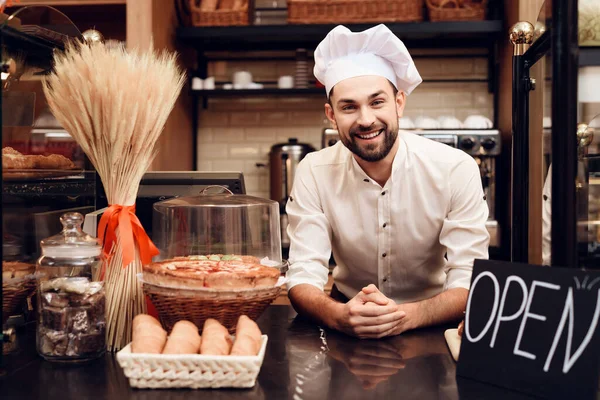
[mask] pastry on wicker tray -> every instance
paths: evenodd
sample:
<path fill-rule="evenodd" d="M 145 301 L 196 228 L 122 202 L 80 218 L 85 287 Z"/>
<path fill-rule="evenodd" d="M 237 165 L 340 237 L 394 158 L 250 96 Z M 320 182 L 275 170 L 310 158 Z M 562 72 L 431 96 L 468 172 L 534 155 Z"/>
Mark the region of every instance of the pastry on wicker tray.
<path fill-rule="evenodd" d="M 2 168 L 7 170 L 16 169 L 74 169 L 75 167 L 72 161 L 62 155 L 52 154 L 48 156 L 38 155 L 25 155 L 10 147 L 6 147 L 2 149 Z"/>
<path fill-rule="evenodd" d="M 258 258 L 250 256 L 236 256 L 211 255 L 207 256 L 195 256 L 179 257 L 154 263 L 144 266 L 144 280 L 149 283 L 165 286 L 186 289 L 201 287 L 215 289 L 248 289 L 275 286 L 280 275 L 280 271 L 276 268 L 261 265 Z"/>
<path fill-rule="evenodd" d="M 2 277 L 3 281 L 16 278 L 22 278 L 35 272 L 35 265 L 30 263 L 18 262 L 16 261 L 12 262 L 2 261 Z"/>

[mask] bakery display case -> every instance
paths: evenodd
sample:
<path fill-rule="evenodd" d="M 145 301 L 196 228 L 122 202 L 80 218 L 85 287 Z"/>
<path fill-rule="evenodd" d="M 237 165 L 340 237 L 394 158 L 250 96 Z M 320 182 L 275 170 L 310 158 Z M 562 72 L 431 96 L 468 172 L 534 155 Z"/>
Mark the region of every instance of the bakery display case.
<path fill-rule="evenodd" d="M 13 340 L 14 334 L 26 330 L 35 319 L 35 280 L 33 276 L 36 261 L 41 255 L 40 241 L 61 231 L 60 216 L 68 212 L 77 212 L 84 215 L 95 210 L 97 181 L 96 173 L 77 144 L 57 122 L 49 111 L 43 92 L 42 76 L 51 69 L 53 52 L 61 51 L 69 40 L 84 37 L 66 15 L 51 7 L 32 6 L 19 8 L 8 13 L 0 13 L 1 83 L 2 122 L 1 127 L 2 149 L 2 179 L 1 202 L 2 230 L 2 314 L 4 353 L 19 351 Z"/>
<path fill-rule="evenodd" d="M 160 259 L 169 259 L 182 256 L 203 256 L 221 254 L 224 261 L 236 256 L 250 256 L 276 267 L 282 263 L 280 223 L 279 218 L 279 205 L 276 201 L 245 195 L 236 195 L 227 189 L 218 187 L 207 187 L 197 196 L 183 197 L 159 202 L 154 204 L 153 224 L 155 228 L 154 241 L 160 252 Z"/>
<path fill-rule="evenodd" d="M 283 282 L 281 275 L 286 272 L 287 264 L 282 258 L 279 205 L 276 201 L 245 195 L 238 195 L 221 186 L 209 186 L 202 191 L 201 195 L 171 199 L 154 204 L 153 234 L 154 241 L 160 252 L 154 263 L 144 266 L 142 277 L 143 289 L 156 308 L 162 324 L 169 329 L 179 319 L 190 320 L 201 327 L 208 318 L 216 319 L 231 331 L 235 331 L 236 322 L 241 315 L 246 315 L 255 321 L 280 293 Z"/>

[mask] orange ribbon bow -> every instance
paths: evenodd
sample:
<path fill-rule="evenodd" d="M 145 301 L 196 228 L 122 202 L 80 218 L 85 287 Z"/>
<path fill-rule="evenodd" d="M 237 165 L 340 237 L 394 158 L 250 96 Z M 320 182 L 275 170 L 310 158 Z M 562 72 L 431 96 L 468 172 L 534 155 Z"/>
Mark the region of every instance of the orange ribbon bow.
<path fill-rule="evenodd" d="M 6 7 L 10 7 L 15 6 L 18 2 L 19 4 L 20 0 L 7 0 L 4 4 L 0 5 L 0 12 L 2 12 L 4 11 Z"/>
<path fill-rule="evenodd" d="M 120 237 L 123 249 L 122 251 L 123 267 L 125 267 L 135 260 L 135 244 L 139 247 L 141 261 L 144 265 L 148 264 L 152 261 L 152 257 L 159 254 L 159 251 L 148 236 L 141 224 L 135 213 L 135 205 L 131 206 L 112 205 L 103 213 L 98 230 L 98 235 L 103 247 L 103 254 L 106 259 L 110 259 L 112 247 L 117 240 L 116 230 L 119 226 Z"/>

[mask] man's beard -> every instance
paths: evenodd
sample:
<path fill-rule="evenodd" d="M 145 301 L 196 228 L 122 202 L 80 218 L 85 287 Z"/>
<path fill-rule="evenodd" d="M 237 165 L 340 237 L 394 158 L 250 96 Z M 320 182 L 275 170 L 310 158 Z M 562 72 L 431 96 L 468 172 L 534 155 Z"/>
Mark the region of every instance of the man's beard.
<path fill-rule="evenodd" d="M 387 124 L 381 124 L 376 126 L 372 126 L 367 128 L 361 128 L 351 129 L 348 134 L 349 138 L 344 135 L 339 135 L 344 145 L 353 153 L 365 161 L 370 162 L 376 162 L 385 158 L 390 152 L 398 136 L 398 124 L 393 124 L 389 130 Z M 357 134 L 365 133 L 375 131 L 383 130 L 380 135 L 384 135 L 382 143 L 368 143 L 360 145 L 358 141 L 362 140 L 356 137 Z"/>

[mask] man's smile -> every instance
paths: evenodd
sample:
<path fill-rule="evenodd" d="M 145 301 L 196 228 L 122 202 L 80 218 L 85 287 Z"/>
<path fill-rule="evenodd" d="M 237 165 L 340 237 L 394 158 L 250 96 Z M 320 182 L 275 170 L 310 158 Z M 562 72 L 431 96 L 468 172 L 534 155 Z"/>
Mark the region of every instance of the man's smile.
<path fill-rule="evenodd" d="M 355 133 L 354 136 L 362 140 L 372 140 L 379 136 L 382 132 L 383 134 L 384 129 L 382 129 L 380 130 L 368 133 L 361 134 Z"/>

